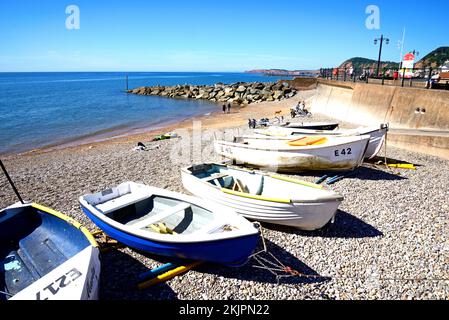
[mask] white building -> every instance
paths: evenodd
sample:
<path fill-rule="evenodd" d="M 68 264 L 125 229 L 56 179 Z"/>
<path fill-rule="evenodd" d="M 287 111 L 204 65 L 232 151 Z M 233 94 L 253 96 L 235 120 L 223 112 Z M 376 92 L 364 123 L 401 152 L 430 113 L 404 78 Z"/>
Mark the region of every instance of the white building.
<path fill-rule="evenodd" d="M 439 68 L 440 70 L 440 72 L 449 72 L 449 60 L 447 61 Z"/>

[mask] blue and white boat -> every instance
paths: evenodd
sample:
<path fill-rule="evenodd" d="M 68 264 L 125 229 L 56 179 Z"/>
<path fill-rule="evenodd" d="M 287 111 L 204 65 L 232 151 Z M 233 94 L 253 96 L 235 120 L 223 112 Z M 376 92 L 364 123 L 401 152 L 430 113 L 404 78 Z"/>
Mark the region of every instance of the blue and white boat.
<path fill-rule="evenodd" d="M 132 248 L 158 255 L 236 266 L 246 263 L 257 245 L 259 238 L 259 230 L 251 223 L 231 209 L 197 198 L 133 182 L 126 182 L 116 187 L 98 193 L 86 195 L 79 198 L 82 210 L 96 225 L 112 238 Z"/>
<path fill-rule="evenodd" d="M 0 211 L 0 300 L 94 300 L 98 298 L 100 270 L 99 250 L 96 241 L 88 231 L 77 222 L 61 213 L 51 209 L 35 203 L 18 203 Z"/>

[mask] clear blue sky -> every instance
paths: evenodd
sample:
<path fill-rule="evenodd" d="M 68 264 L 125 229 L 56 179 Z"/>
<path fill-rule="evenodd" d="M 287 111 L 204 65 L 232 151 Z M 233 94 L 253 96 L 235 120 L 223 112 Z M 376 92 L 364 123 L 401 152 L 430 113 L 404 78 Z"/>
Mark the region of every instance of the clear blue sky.
<path fill-rule="evenodd" d="M 338 65 L 349 57 L 359 56 L 377 59 L 378 48 L 372 41 L 383 33 L 391 39 L 391 43 L 384 48 L 383 60 L 399 61 L 400 53 L 397 43 L 402 37 L 402 30 L 406 27 L 405 50 L 419 50 L 422 56 L 439 46 L 449 45 L 448 19 L 449 0 L 419 1 L 377 0 L 373 1 L 355 0 L 332 1 L 328 0 L 280 0 L 275 1 L 259 0 L 235 0 L 217 1 L 213 0 L 169 1 L 137 0 L 121 1 L 107 0 L 0 0 L 0 71 L 240 71 L 257 68 L 311 69 Z M 380 8 L 380 30 L 369 30 L 365 27 L 366 7 L 373 4 Z M 66 30 L 66 7 L 73 4 L 80 8 L 80 30 Z"/>

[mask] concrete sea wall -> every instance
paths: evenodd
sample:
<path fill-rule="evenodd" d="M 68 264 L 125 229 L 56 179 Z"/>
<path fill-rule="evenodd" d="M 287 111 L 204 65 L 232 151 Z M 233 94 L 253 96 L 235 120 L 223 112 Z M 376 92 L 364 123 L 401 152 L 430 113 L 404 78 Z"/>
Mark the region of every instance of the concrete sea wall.
<path fill-rule="evenodd" d="M 312 112 L 324 114 L 350 123 L 362 125 L 377 125 L 381 123 L 389 123 L 391 128 L 388 139 L 390 145 L 434 155 L 449 159 L 449 91 L 437 90 L 429 90 L 418 88 L 400 87 L 371 84 L 330 81 L 319 79 L 317 85 L 317 92 L 312 103 Z"/>

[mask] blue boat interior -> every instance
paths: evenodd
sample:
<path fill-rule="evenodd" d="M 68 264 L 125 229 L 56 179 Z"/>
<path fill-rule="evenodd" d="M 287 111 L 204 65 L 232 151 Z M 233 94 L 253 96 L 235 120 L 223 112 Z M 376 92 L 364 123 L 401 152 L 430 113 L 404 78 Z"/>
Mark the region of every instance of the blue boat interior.
<path fill-rule="evenodd" d="M 62 219 L 32 207 L 25 207 L 6 209 L 0 212 L 0 300 L 6 300 L 35 282 L 90 245 L 89 241 L 81 231 Z"/>

